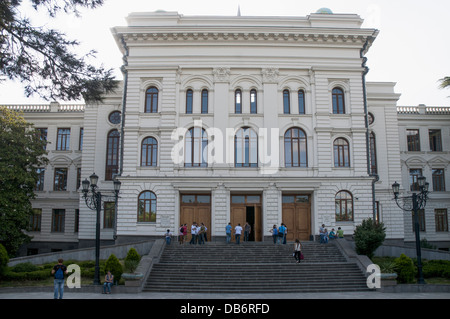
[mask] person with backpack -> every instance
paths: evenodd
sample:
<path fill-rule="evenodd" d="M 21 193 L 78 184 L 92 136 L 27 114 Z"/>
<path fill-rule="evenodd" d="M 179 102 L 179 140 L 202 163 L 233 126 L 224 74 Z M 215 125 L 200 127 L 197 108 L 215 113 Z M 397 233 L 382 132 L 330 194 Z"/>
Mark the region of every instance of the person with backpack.
<path fill-rule="evenodd" d="M 59 295 L 59 299 L 63 299 L 64 287 L 64 275 L 68 273 L 67 268 L 63 263 L 63 259 L 59 258 L 61 259 L 58 259 L 58 264 L 54 266 L 51 272 L 54 277 L 54 299 L 58 299 L 58 295 Z"/>
<path fill-rule="evenodd" d="M 272 232 L 273 242 L 275 244 L 277 243 L 278 233 L 278 231 L 276 225 L 273 225 L 273 228 L 269 231 Z"/>

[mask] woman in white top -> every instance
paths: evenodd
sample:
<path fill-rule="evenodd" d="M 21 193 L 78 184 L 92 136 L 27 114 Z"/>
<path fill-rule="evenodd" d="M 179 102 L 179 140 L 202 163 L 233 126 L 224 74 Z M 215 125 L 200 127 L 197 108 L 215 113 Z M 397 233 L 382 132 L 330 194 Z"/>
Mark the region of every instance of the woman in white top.
<path fill-rule="evenodd" d="M 300 263 L 302 252 L 301 254 L 302 246 L 299 240 L 300 239 L 296 239 L 294 245 L 294 258 L 295 258 L 297 263 Z"/>

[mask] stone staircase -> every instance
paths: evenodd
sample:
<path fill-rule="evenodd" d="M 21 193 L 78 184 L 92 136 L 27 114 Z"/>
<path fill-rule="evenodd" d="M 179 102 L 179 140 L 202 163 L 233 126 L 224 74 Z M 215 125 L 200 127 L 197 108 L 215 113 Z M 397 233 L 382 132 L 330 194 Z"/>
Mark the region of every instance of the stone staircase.
<path fill-rule="evenodd" d="M 302 243 L 305 258 L 300 264 L 296 263 L 292 255 L 293 251 L 293 244 L 277 245 L 268 242 L 258 243 L 243 243 L 239 245 L 214 242 L 209 242 L 204 245 L 180 245 L 176 243 L 166 247 L 158 263 L 154 264 L 143 290 L 149 292 L 253 293 L 323 292 L 360 291 L 368 291 L 366 284 L 366 278 L 356 264 L 348 262 L 336 246 L 332 243 L 324 245 L 313 242 Z"/>

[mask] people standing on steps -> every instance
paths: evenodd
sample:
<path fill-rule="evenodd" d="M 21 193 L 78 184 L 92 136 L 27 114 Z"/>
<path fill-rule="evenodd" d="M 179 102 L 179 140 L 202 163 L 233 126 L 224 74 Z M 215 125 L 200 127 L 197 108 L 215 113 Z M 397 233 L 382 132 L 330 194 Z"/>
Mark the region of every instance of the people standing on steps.
<path fill-rule="evenodd" d="M 240 237 L 242 232 L 242 228 L 239 222 L 238 224 L 235 228 L 235 234 L 236 244 L 240 244 Z"/>
<path fill-rule="evenodd" d="M 301 263 L 300 262 L 302 258 L 302 246 L 299 240 L 300 239 L 296 239 L 294 245 L 294 257 L 297 263 Z"/>
<path fill-rule="evenodd" d="M 225 227 L 226 233 L 226 243 L 230 243 L 231 241 L 231 236 L 232 228 L 231 223 L 227 223 L 229 224 Z"/>
<path fill-rule="evenodd" d="M 181 224 L 179 230 L 179 244 L 183 244 L 184 242 L 184 226 L 185 225 Z"/>
<path fill-rule="evenodd" d="M 244 241 L 247 242 L 249 241 L 249 236 L 251 232 L 251 227 L 249 223 L 247 221 L 246 224 L 244 226 Z"/>
<path fill-rule="evenodd" d="M 281 245 L 282 244 L 284 240 L 285 232 L 286 229 L 283 223 L 282 223 L 278 229 L 278 241 Z"/>
<path fill-rule="evenodd" d="M 277 225 L 273 225 L 273 228 L 269 231 L 272 233 L 273 243 L 276 244 L 277 242 L 278 234 L 278 230 L 276 226 Z"/>
<path fill-rule="evenodd" d="M 191 239 L 190 244 L 194 244 L 195 245 L 197 241 L 197 223 L 194 221 L 191 227 L 191 237 L 192 235 Z"/>

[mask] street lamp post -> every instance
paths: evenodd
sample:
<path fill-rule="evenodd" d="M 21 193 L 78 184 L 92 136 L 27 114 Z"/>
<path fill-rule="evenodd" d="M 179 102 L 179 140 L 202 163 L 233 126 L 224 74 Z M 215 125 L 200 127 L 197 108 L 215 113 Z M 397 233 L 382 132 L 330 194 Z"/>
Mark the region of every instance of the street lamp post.
<path fill-rule="evenodd" d="M 423 277 L 421 255 L 420 237 L 419 216 L 419 210 L 424 209 L 426 205 L 428 198 L 428 193 L 429 183 L 427 182 L 425 177 L 422 176 L 418 178 L 418 184 L 420 192 L 413 192 L 411 196 L 400 197 L 399 194 L 400 185 L 396 182 L 392 185 L 392 189 L 394 194 L 394 198 L 398 207 L 405 211 L 412 211 L 414 215 L 414 225 L 416 245 L 417 262 L 418 270 L 418 284 L 426 284 Z"/>
<path fill-rule="evenodd" d="M 82 187 L 83 197 L 85 200 L 87 207 L 92 210 L 96 210 L 96 226 L 95 249 L 95 266 L 94 281 L 94 285 L 100 285 L 99 257 L 100 255 L 100 217 L 102 206 L 102 195 L 108 199 L 112 198 L 117 201 L 119 192 L 120 190 L 121 182 L 117 180 L 114 180 L 114 195 L 110 196 L 104 196 L 99 190 L 97 185 L 98 181 L 98 177 L 94 172 L 90 177 L 90 182 L 86 178 L 82 183 Z"/>

